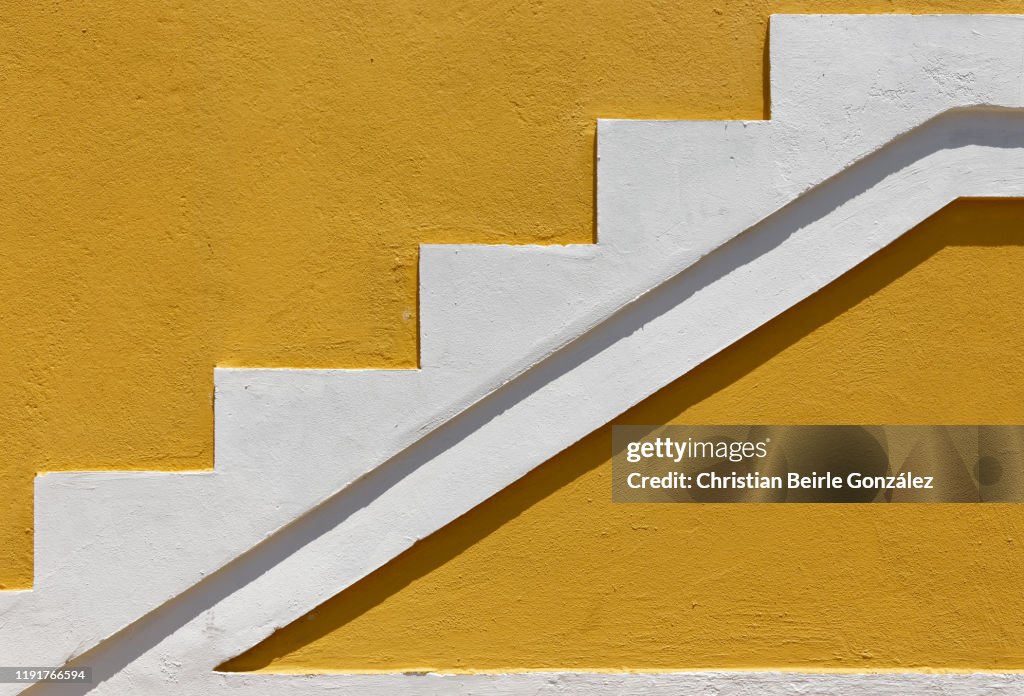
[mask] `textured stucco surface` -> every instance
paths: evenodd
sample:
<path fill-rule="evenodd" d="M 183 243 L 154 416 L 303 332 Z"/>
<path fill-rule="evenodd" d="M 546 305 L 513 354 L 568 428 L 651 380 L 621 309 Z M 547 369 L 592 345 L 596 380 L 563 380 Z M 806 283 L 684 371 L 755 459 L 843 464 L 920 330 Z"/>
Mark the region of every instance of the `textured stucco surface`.
<path fill-rule="evenodd" d="M 35 471 L 104 468 L 180 469 L 210 466 L 212 365 L 406 367 L 416 364 L 415 245 L 430 241 L 578 242 L 592 239 L 593 137 L 595 116 L 757 117 L 762 114 L 761 64 L 766 5 L 741 6 L 735 19 L 715 12 L 716 5 L 532 3 L 444 4 L 298 2 L 278 4 L 113 2 L 7 6 L 0 24 L 4 111 L 0 173 L 7 193 L 0 202 L 3 243 L 0 284 L 4 315 L 0 353 L 0 474 L 7 488 L 0 504 L 0 588 L 31 585 L 32 477 Z M 733 45 L 744 24 L 743 45 L 691 55 L 678 51 L 679 42 L 713 33 Z"/>
<path fill-rule="evenodd" d="M 1015 3 L 816 4 L 812 7 L 751 3 L 582 7 L 568 4 L 460 9 L 295 3 L 271 9 L 259 6 L 128 5 L 11 9 L 2 20 L 6 112 L 1 170 L 10 195 L 3 199 L 4 252 L 0 278 L 5 313 L 0 414 L 6 494 L 0 522 L 0 568 L 7 587 L 31 582 L 31 473 L 36 470 L 99 468 L 191 469 L 210 465 L 210 369 L 213 364 L 409 366 L 415 362 L 415 244 L 424 241 L 586 241 L 590 236 L 593 116 L 755 117 L 763 113 L 760 62 L 768 10 L 1019 10 Z"/>
<path fill-rule="evenodd" d="M 0 26 L 4 111 L 0 173 L 7 192 L 0 204 L 4 243 L 0 283 L 5 318 L 0 349 L 0 468 L 8 493 L 0 504 L 0 587 L 31 585 L 31 478 L 35 471 L 107 468 L 182 469 L 211 464 L 211 369 L 214 364 L 375 367 L 415 364 L 415 244 L 430 241 L 579 242 L 592 237 L 592 120 L 597 116 L 749 118 L 764 114 L 761 63 L 769 11 L 1019 11 L 1020 2 L 632 3 L 490 3 L 486 6 L 300 2 L 278 5 L 132 2 L 8 7 Z"/>
<path fill-rule="evenodd" d="M 418 242 L 582 242 L 592 238 L 593 121 L 596 117 L 757 118 L 764 114 L 762 59 L 769 12 L 1024 12 L 1018 0 L 806 2 L 501 2 L 480 4 L 321 2 L 302 0 L 282 4 L 112 2 L 8 6 L 0 23 L 0 79 L 4 100 L 0 173 L 7 194 L 0 201 L 0 288 L 4 319 L 0 344 L 0 475 L 6 487 L 0 505 L 0 588 L 28 587 L 32 579 L 32 477 L 36 471 L 91 469 L 191 469 L 211 466 L 211 370 L 214 365 L 408 367 L 416 362 L 415 255 Z"/>
<path fill-rule="evenodd" d="M 1024 667 L 1024 598 L 1017 588 L 1023 568 L 1024 508 L 1014 505 L 828 506 L 613 505 L 610 501 L 610 427 L 605 427 L 229 665 L 231 669 L 288 671 L 357 670 L 684 669 L 688 668 L 1017 669 Z M 1020 358 L 1024 348 L 1019 269 L 1024 260 L 1024 205 L 1016 202 L 972 201 L 954 204 L 839 280 L 618 419 L 616 423 L 1024 423 Z"/>
<path fill-rule="evenodd" d="M 31 585 L 31 477 L 35 471 L 102 468 L 184 469 L 210 466 L 212 365 L 407 367 L 416 364 L 415 245 L 430 241 L 577 242 L 592 239 L 593 118 L 599 115 L 754 117 L 761 115 L 760 12 L 746 54 L 720 57 L 733 67 L 727 88 L 700 71 L 667 84 L 664 72 L 685 75 L 693 58 L 678 54 L 677 39 L 690 13 L 715 18 L 710 7 L 682 10 L 669 3 L 584 8 L 572 3 L 447 4 L 290 2 L 281 5 L 111 2 L 83 5 L 7 7 L 0 25 L 4 111 L 0 172 L 7 194 L 0 203 L 4 245 L 0 284 L 5 319 L 0 350 L 2 477 L 8 490 L 0 506 L 0 587 Z"/>

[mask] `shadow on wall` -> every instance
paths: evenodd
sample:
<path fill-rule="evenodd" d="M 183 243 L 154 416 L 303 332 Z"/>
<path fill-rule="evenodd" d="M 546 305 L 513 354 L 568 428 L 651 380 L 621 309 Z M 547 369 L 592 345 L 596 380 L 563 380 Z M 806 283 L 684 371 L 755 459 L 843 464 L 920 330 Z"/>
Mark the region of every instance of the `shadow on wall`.
<path fill-rule="evenodd" d="M 619 417 L 614 423 L 666 424 L 736 381 L 816 330 L 876 293 L 947 246 L 1009 246 L 1024 243 L 1024 202 L 970 199 L 954 203 L 848 273 Z M 254 671 L 263 669 L 303 645 L 334 632 L 454 558 L 537 503 L 599 466 L 610 466 L 611 423 L 588 436 L 432 536 L 421 541 L 400 556 L 245 653 L 218 668 L 224 671 Z"/>

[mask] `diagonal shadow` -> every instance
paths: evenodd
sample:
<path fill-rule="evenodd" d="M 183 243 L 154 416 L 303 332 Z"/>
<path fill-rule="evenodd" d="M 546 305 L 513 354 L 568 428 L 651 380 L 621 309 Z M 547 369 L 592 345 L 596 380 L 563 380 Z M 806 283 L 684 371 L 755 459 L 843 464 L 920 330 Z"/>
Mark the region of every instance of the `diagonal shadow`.
<path fill-rule="evenodd" d="M 802 339 L 877 293 L 948 246 L 1004 246 L 1024 244 L 1024 202 L 965 199 L 952 204 L 846 274 L 620 416 L 614 423 L 664 424 L 739 380 Z M 456 557 L 538 503 L 599 466 L 609 465 L 612 442 L 610 422 L 437 532 L 420 541 L 399 556 L 243 654 L 219 666 L 218 671 L 241 672 L 261 670 L 300 647 L 333 633 Z M 993 225 L 980 227 L 979 204 L 998 213 Z"/>

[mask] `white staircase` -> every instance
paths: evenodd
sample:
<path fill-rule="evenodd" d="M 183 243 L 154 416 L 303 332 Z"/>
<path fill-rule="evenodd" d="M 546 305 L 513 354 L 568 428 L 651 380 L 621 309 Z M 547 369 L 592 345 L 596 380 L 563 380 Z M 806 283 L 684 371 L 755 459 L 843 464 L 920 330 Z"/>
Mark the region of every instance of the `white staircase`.
<path fill-rule="evenodd" d="M 36 582 L 32 591 L 0 594 L 0 663 L 55 667 L 76 659 L 95 668 L 102 692 L 207 694 L 246 691 L 244 678 L 212 674 L 213 668 L 343 589 L 572 443 L 845 272 L 958 196 L 1024 196 L 1024 18 L 1001 16 L 775 16 L 771 29 L 772 120 L 753 122 L 601 121 L 599 127 L 598 244 L 560 247 L 451 245 L 421 247 L 421 370 L 216 370 L 215 470 L 201 473 L 65 473 L 40 476 L 36 488 Z M 25 685 L 0 685 L 0 693 L 15 693 Z"/>

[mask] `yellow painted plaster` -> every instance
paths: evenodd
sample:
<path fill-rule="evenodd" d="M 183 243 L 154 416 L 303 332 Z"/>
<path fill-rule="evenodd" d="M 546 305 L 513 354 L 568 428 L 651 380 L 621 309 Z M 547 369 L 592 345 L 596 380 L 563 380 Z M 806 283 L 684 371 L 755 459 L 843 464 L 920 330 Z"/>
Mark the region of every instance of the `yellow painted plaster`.
<path fill-rule="evenodd" d="M 302 671 L 363 670 L 683 669 L 687 668 L 1024 669 L 1024 505 L 628 505 L 611 503 L 611 426 L 601 429 L 227 666 L 234 670 Z M 614 421 L 633 424 L 690 423 L 863 423 L 1024 424 L 1024 283 L 1024 203 L 958 202 L 831 285 Z"/>
<path fill-rule="evenodd" d="M 772 11 L 873 12 L 1024 12 L 1021 0 L 837 1 L 699 0 L 422 2 L 293 0 L 285 3 L 100 0 L 87 3 L 7 3 L 0 14 L 0 182 L 0 481 L 0 588 L 28 587 L 32 578 L 32 476 L 38 471 L 89 469 L 180 469 L 209 467 L 211 463 L 211 370 L 214 365 L 409 367 L 416 362 L 415 255 L 418 242 L 580 242 L 592 239 L 593 122 L 597 116 L 755 118 L 765 115 L 763 62 L 767 17 Z"/>

